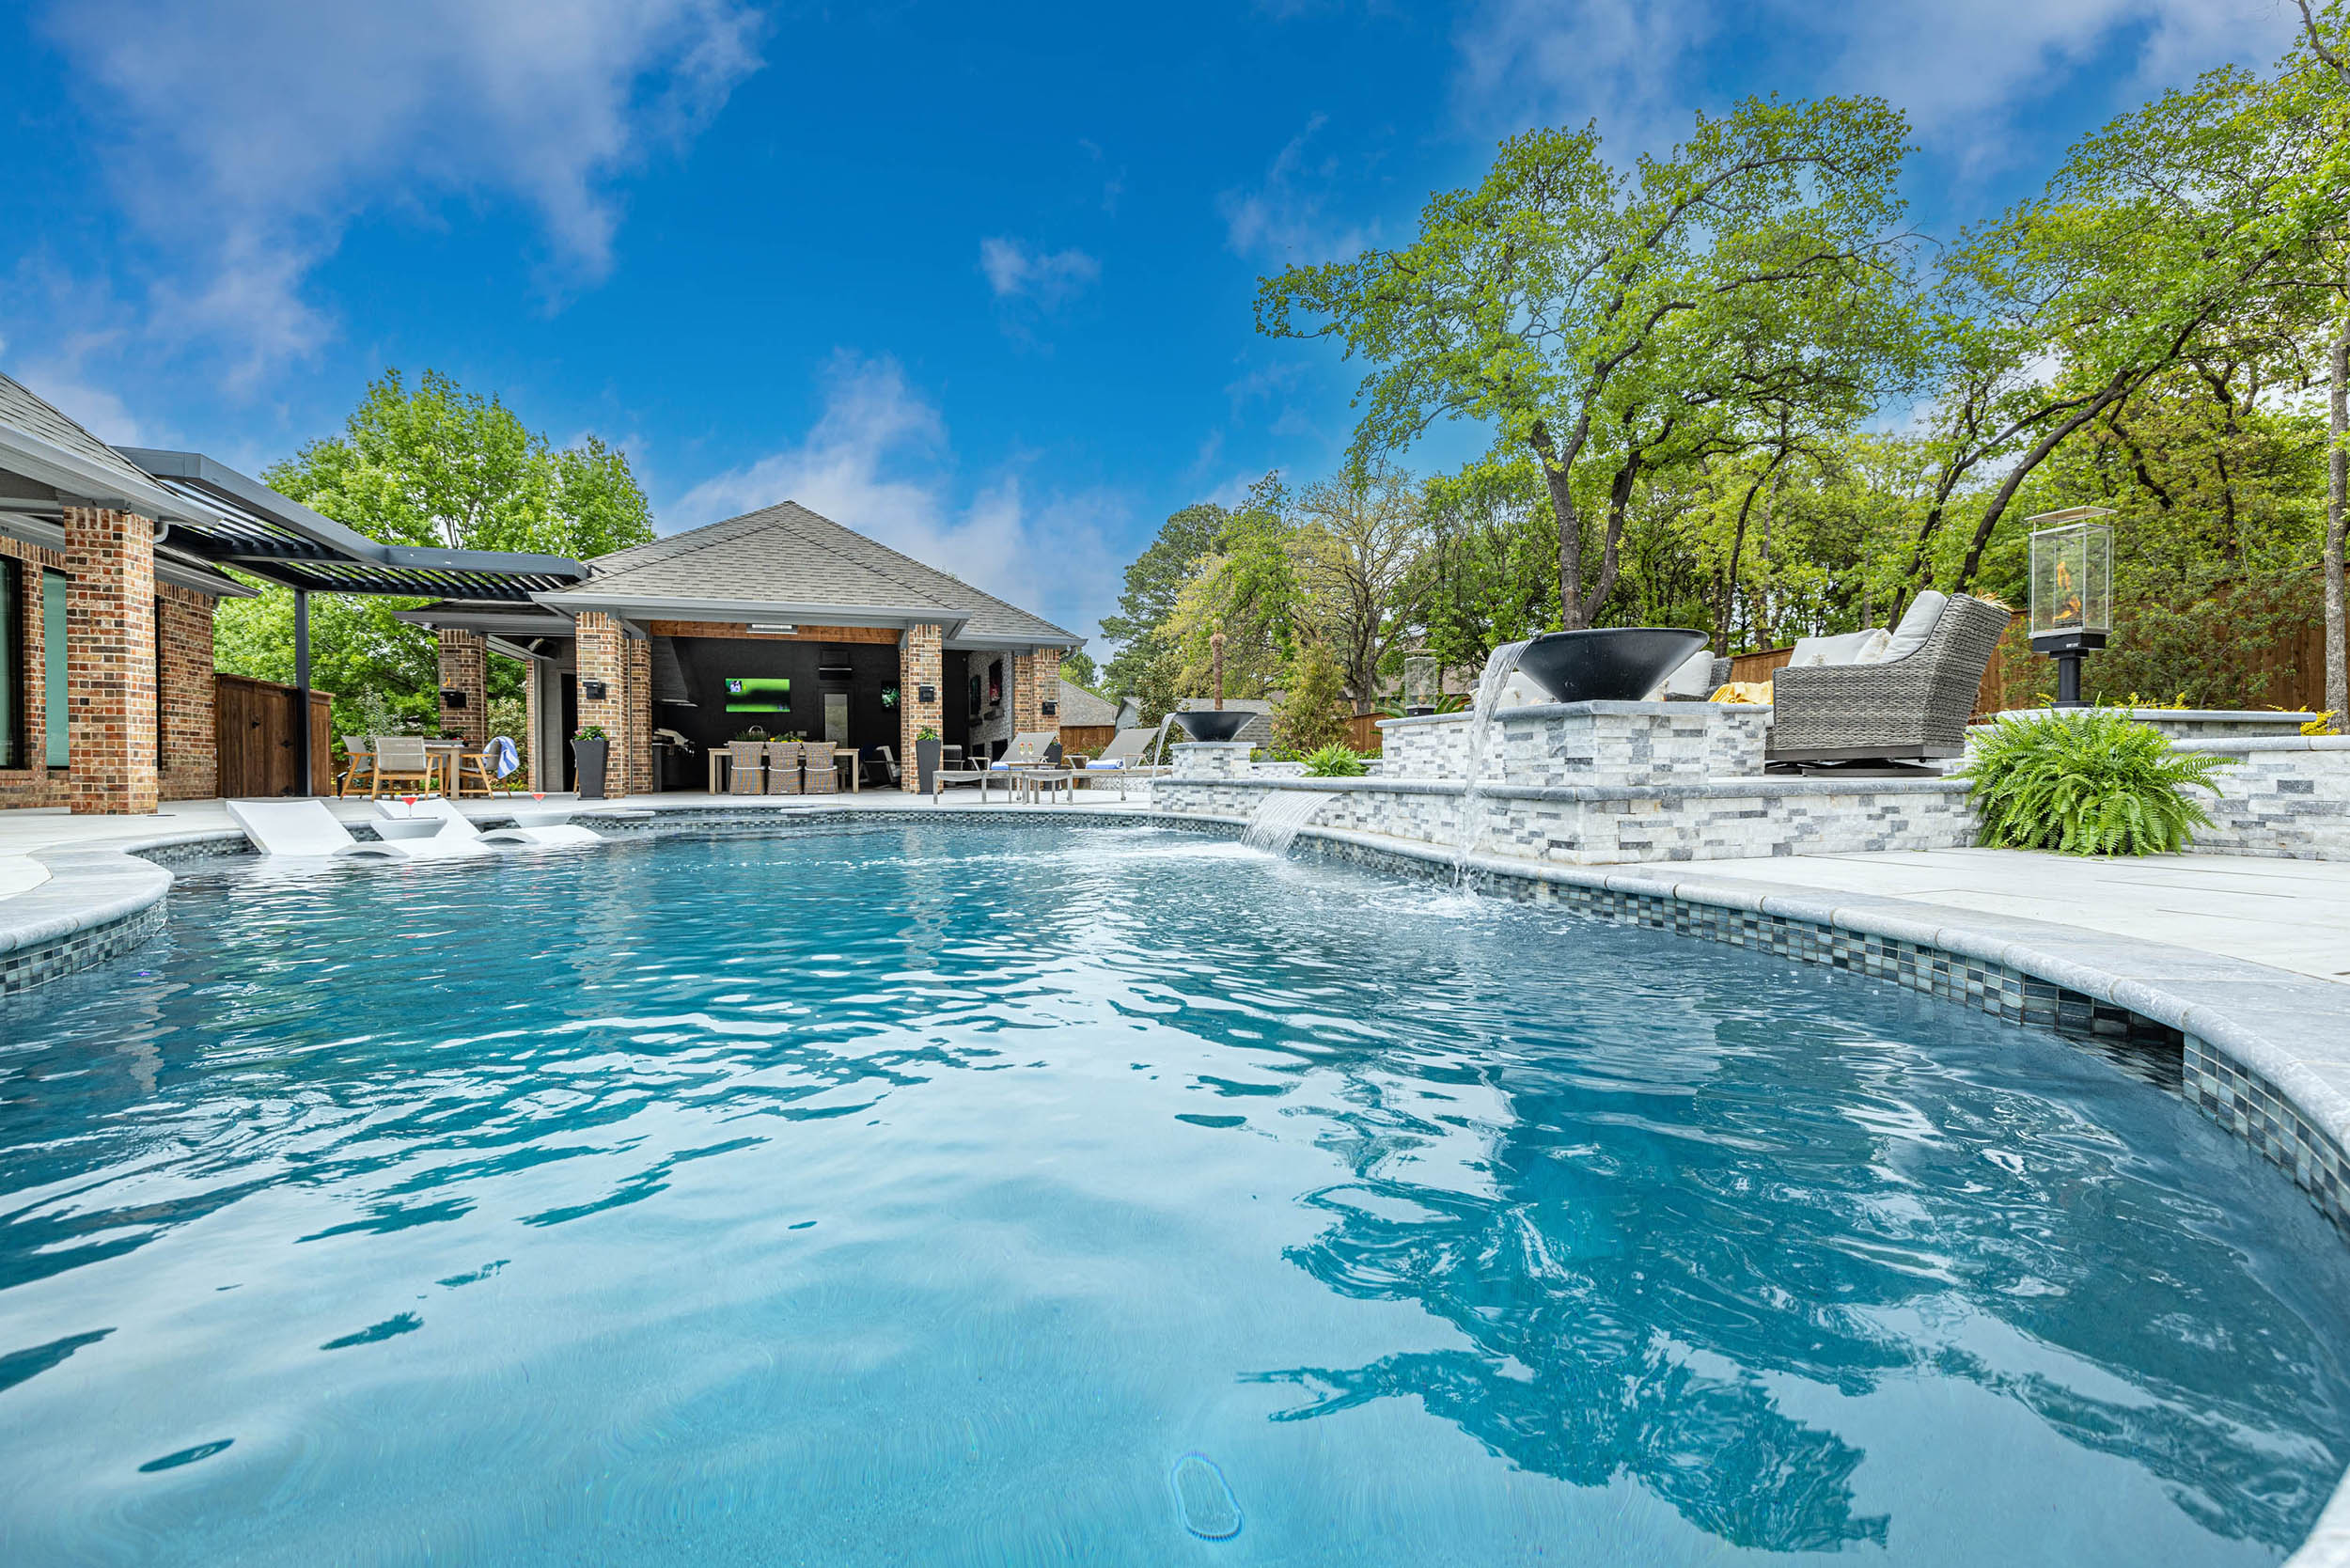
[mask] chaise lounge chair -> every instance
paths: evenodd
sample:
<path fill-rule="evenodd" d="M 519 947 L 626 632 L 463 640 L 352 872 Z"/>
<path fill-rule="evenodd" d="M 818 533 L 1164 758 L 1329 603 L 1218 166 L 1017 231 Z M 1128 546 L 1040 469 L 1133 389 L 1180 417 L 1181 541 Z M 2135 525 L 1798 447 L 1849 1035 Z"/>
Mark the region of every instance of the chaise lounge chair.
<path fill-rule="evenodd" d="M 226 808 L 257 849 L 268 855 L 289 857 L 352 857 L 395 860 L 437 860 L 489 855 L 490 848 L 474 839 L 449 835 L 444 830 L 426 837 L 367 842 L 357 840 L 320 800 L 284 800 L 226 801 Z"/>
<path fill-rule="evenodd" d="M 1130 783 L 1144 782 L 1171 774 L 1171 768 L 1164 764 L 1145 764 L 1151 743 L 1162 732 L 1160 727 L 1139 727 L 1120 730 L 1097 758 L 1074 768 L 1073 784 L 1103 789 L 1115 784 L 1123 801 Z"/>

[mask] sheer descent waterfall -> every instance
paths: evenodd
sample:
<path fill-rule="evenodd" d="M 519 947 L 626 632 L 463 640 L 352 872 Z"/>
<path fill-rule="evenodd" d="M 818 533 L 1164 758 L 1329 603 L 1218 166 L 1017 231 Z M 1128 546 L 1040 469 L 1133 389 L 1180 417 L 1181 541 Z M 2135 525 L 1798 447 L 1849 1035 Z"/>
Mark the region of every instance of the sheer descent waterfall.
<path fill-rule="evenodd" d="M 1482 821 L 1479 808 L 1483 788 L 1483 760 L 1494 716 L 1528 641 L 1520 641 L 1496 647 L 1490 654 L 1480 682 L 1470 713 L 1466 746 L 1467 756 L 1465 786 L 1460 800 L 1460 841 L 1456 853 L 1453 878 L 1456 887 L 1465 885 L 1468 860 L 1482 839 Z"/>
<path fill-rule="evenodd" d="M 1320 809 L 1337 799 L 1335 792 L 1321 791 L 1270 790 L 1255 808 L 1241 839 L 1246 845 L 1265 850 L 1277 857 L 1286 857 L 1297 835 Z"/>

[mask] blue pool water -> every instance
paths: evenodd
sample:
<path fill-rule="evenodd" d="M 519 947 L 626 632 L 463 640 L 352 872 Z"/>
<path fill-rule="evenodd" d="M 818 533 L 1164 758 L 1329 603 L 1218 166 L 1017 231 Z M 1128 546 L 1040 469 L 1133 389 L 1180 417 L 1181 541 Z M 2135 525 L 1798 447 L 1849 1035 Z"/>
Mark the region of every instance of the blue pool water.
<path fill-rule="evenodd" d="M 941 823 L 639 845 L 489 865 L 197 875 L 175 893 L 170 934 L 125 961 L 0 1007 L 0 1562 L 54 1563 L 1720 1563 L 1825 1558 L 1913 1564 L 2273 1563 L 2304 1533 L 2350 1455 L 2350 1252 L 2286 1181 L 2159 1088 L 2160 1063 L 2122 1062 L 1875 983 L 1713 946 L 1444 894 L 1173 832 Z"/>

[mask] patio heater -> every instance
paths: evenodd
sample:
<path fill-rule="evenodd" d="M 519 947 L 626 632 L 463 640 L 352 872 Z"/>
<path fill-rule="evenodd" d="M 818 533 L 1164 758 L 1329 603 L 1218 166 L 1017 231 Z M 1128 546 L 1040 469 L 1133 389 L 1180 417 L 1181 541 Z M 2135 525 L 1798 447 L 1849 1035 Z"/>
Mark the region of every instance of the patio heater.
<path fill-rule="evenodd" d="M 1423 716 L 1435 713 L 1440 680 L 1439 661 L 1433 655 L 1424 653 L 1411 653 L 1404 658 L 1402 682 L 1405 714 L 1412 716 Z"/>
<path fill-rule="evenodd" d="M 2078 507 L 2035 516 L 2027 521 L 2036 526 L 2029 539 L 2029 640 L 2034 651 L 2054 658 L 2058 668 L 2058 709 L 2085 707 L 2080 695 L 2080 664 L 2084 653 L 2107 647 L 2111 625 L 2112 536 L 2109 525 L 2091 520 L 2112 515 L 2112 508 Z"/>

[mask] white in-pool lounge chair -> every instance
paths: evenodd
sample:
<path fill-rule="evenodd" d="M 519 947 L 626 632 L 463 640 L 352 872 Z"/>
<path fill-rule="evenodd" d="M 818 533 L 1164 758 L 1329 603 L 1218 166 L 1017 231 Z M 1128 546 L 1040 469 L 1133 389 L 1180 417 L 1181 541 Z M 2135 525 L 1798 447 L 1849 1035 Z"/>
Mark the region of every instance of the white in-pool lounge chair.
<path fill-rule="evenodd" d="M 228 800 L 225 808 L 257 848 L 267 855 L 288 857 L 351 857 L 405 860 L 450 859 L 489 854 L 489 849 L 478 841 L 437 832 L 428 837 L 365 842 L 356 839 L 320 800 Z"/>
<path fill-rule="evenodd" d="M 450 801 L 440 796 L 417 801 L 411 811 L 398 808 L 398 803 L 377 802 L 377 814 L 391 822 L 411 818 L 438 818 L 442 824 L 436 838 L 504 849 L 572 846 L 602 842 L 601 837 L 588 829 L 566 822 L 540 826 L 481 830 Z"/>

